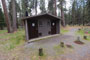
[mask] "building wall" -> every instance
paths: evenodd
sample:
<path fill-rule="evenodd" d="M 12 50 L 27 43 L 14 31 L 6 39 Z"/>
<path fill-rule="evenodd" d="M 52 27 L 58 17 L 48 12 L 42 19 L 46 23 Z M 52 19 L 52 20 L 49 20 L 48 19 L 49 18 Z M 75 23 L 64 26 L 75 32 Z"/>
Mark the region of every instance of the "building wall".
<path fill-rule="evenodd" d="M 60 20 L 56 22 L 56 29 L 58 30 L 56 30 L 58 35 L 59 33 L 60 35 Z"/>
<path fill-rule="evenodd" d="M 50 20 L 45 18 L 42 18 L 38 20 L 38 29 L 39 37 L 40 35 L 43 36 L 48 36 L 50 31 L 51 31 L 51 24 Z"/>
<path fill-rule="evenodd" d="M 40 18 L 42 19 L 38 19 L 38 29 L 39 37 L 43 36 L 47 36 L 51 34 L 49 34 L 51 31 L 51 20 L 46 18 Z M 55 21 L 57 21 L 56 24 L 56 33 L 59 34 L 60 32 L 60 25 L 59 27 L 60 24 L 58 20 Z"/>
<path fill-rule="evenodd" d="M 41 37 L 51 35 L 50 33 L 51 31 L 51 20 L 47 18 L 41 18 L 39 19 L 38 20 L 38 37 Z M 32 30 L 28 30 L 29 26 L 28 25 L 29 20 L 28 23 L 26 19 L 25 21 L 25 25 L 26 33 L 26 40 L 29 40 L 29 33 L 28 35 L 29 31 L 30 31 Z M 60 32 L 60 21 L 58 20 L 56 20 L 56 34 L 59 34 Z M 27 28 L 27 27 L 28 27 L 28 28 Z"/>

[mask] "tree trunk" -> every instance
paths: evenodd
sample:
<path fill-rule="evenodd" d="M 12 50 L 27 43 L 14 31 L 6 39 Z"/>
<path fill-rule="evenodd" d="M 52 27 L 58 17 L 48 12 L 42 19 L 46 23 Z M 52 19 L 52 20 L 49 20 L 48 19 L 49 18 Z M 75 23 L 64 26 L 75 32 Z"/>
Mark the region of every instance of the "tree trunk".
<path fill-rule="evenodd" d="M 37 0 L 34 1 L 35 7 L 35 15 L 37 15 Z"/>
<path fill-rule="evenodd" d="M 85 15 L 85 10 L 84 5 L 85 5 L 83 0 L 83 27 L 85 25 L 84 21 Z"/>
<path fill-rule="evenodd" d="M 8 33 L 12 33 L 11 23 L 7 10 L 6 4 L 5 0 L 1 0 L 2 2 L 4 12 L 6 24 L 7 26 Z"/>
<path fill-rule="evenodd" d="M 54 0 L 55 2 L 54 1 L 55 5 L 55 14 L 57 17 L 57 11 L 56 0 Z"/>
<path fill-rule="evenodd" d="M 65 27 L 65 20 L 64 16 L 63 5 L 61 0 L 61 18 L 63 27 Z"/>
<path fill-rule="evenodd" d="M 17 17 L 16 13 L 17 15 L 16 11 L 15 0 L 12 0 L 12 6 L 13 16 L 12 20 L 13 18 L 13 32 L 17 31 L 17 20 L 16 22 L 17 18 Z"/>

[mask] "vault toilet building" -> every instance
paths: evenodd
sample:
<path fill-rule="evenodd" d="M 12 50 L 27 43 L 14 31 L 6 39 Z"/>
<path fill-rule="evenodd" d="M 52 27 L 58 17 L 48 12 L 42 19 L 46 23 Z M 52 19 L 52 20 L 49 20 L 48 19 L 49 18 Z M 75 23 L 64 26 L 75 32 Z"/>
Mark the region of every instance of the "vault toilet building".
<path fill-rule="evenodd" d="M 60 32 L 60 18 L 57 17 L 50 14 L 46 14 L 48 13 L 40 15 L 39 15 L 27 17 L 24 17 L 23 19 L 25 23 L 26 36 L 26 40 L 29 40 L 33 38 L 41 37 L 55 34 L 59 34 Z"/>

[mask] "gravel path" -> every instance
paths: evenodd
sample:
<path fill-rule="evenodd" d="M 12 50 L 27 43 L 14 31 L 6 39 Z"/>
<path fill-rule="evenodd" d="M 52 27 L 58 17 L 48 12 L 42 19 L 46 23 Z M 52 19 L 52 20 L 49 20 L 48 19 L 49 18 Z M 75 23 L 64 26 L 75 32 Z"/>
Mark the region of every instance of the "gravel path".
<path fill-rule="evenodd" d="M 75 34 L 78 29 L 79 28 L 72 28 L 69 32 L 63 35 L 51 38 L 47 39 L 32 43 L 26 45 L 26 46 L 24 47 L 30 51 L 31 48 L 33 50 L 31 52 L 35 50 L 38 50 L 40 48 L 44 48 L 45 52 L 46 53 L 50 56 L 56 56 L 57 55 L 54 49 L 52 48 L 56 45 L 60 45 L 58 44 L 62 41 L 66 44 L 72 45 L 74 47 L 73 52 L 65 53 L 66 54 L 61 54 L 59 59 L 64 60 L 83 60 L 87 59 L 87 55 L 88 56 L 90 56 L 89 54 L 90 52 L 90 42 L 80 39 L 86 44 L 82 45 L 79 45 L 74 43 L 74 42 L 77 38 L 79 36 L 75 36 L 77 35 Z M 89 57 L 88 58 L 88 60 L 90 60 Z M 65 49 L 64 51 L 66 51 Z M 30 49 L 28 49 L 28 48 L 29 48 Z"/>
<path fill-rule="evenodd" d="M 82 45 L 79 45 L 72 42 L 68 43 L 71 44 L 74 46 L 74 51 L 73 52 L 68 54 L 62 55 L 62 59 L 65 58 L 64 60 L 90 60 L 90 42 L 88 41 L 86 41 L 82 39 L 80 40 L 82 41 L 86 44 Z M 79 37 L 75 35 L 75 31 L 78 29 L 71 29 L 70 32 L 69 32 L 65 35 L 71 35 L 75 38 Z M 72 41 L 73 41 L 73 40 L 72 39 Z"/>

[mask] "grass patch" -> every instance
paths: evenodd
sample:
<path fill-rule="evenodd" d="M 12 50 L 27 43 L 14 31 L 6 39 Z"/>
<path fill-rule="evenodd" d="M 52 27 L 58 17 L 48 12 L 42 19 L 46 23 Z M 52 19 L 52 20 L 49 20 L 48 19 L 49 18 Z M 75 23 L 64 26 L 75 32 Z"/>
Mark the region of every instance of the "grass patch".
<path fill-rule="evenodd" d="M 78 33 L 75 33 L 81 35 L 82 39 L 84 36 L 87 36 L 87 39 L 85 40 L 90 40 L 90 32 L 89 28 L 84 28 L 82 29 L 76 32 Z M 89 34 L 86 33 L 87 31 L 88 33 Z"/>
<path fill-rule="evenodd" d="M 46 57 L 47 59 L 47 55 L 45 51 L 43 50 L 44 55 L 43 56 L 39 56 L 39 52 L 36 48 L 36 50 L 33 51 L 35 52 L 31 52 L 30 55 L 30 59 L 33 60 L 47 60 Z"/>
<path fill-rule="evenodd" d="M 0 30 L 0 34 L 3 34 L 7 32 L 7 30 Z"/>
<path fill-rule="evenodd" d="M 87 39 L 88 40 L 90 41 L 90 36 L 88 36 Z"/>
<path fill-rule="evenodd" d="M 71 53 L 72 52 L 74 47 L 73 46 L 68 44 L 64 44 L 64 47 L 63 47 L 60 45 L 56 45 L 55 44 L 54 49 L 56 53 L 56 55 L 59 55 L 67 53 Z"/>
<path fill-rule="evenodd" d="M 62 54 L 63 54 L 66 47 L 63 47 L 63 48 L 59 45 L 58 45 L 54 47 L 55 50 L 57 55 Z"/>
<path fill-rule="evenodd" d="M 13 49 L 18 46 L 24 44 L 25 40 L 25 35 L 23 34 L 25 34 L 24 30 L 20 30 L 15 33 L 9 33 L 11 34 L 8 33 L 1 36 L 0 37 L 0 46 L 1 44 L 0 49 L 6 50 L 4 51 L 8 51 L 12 49 Z M 1 32 L 0 31 L 0 33 L 1 33 Z"/>
<path fill-rule="evenodd" d="M 68 32 L 68 30 L 62 29 L 61 28 L 61 33 L 64 34 Z"/>
<path fill-rule="evenodd" d="M 78 34 L 82 36 L 84 36 L 85 35 L 83 30 L 79 30 L 81 31 L 77 31 L 77 35 Z"/>

